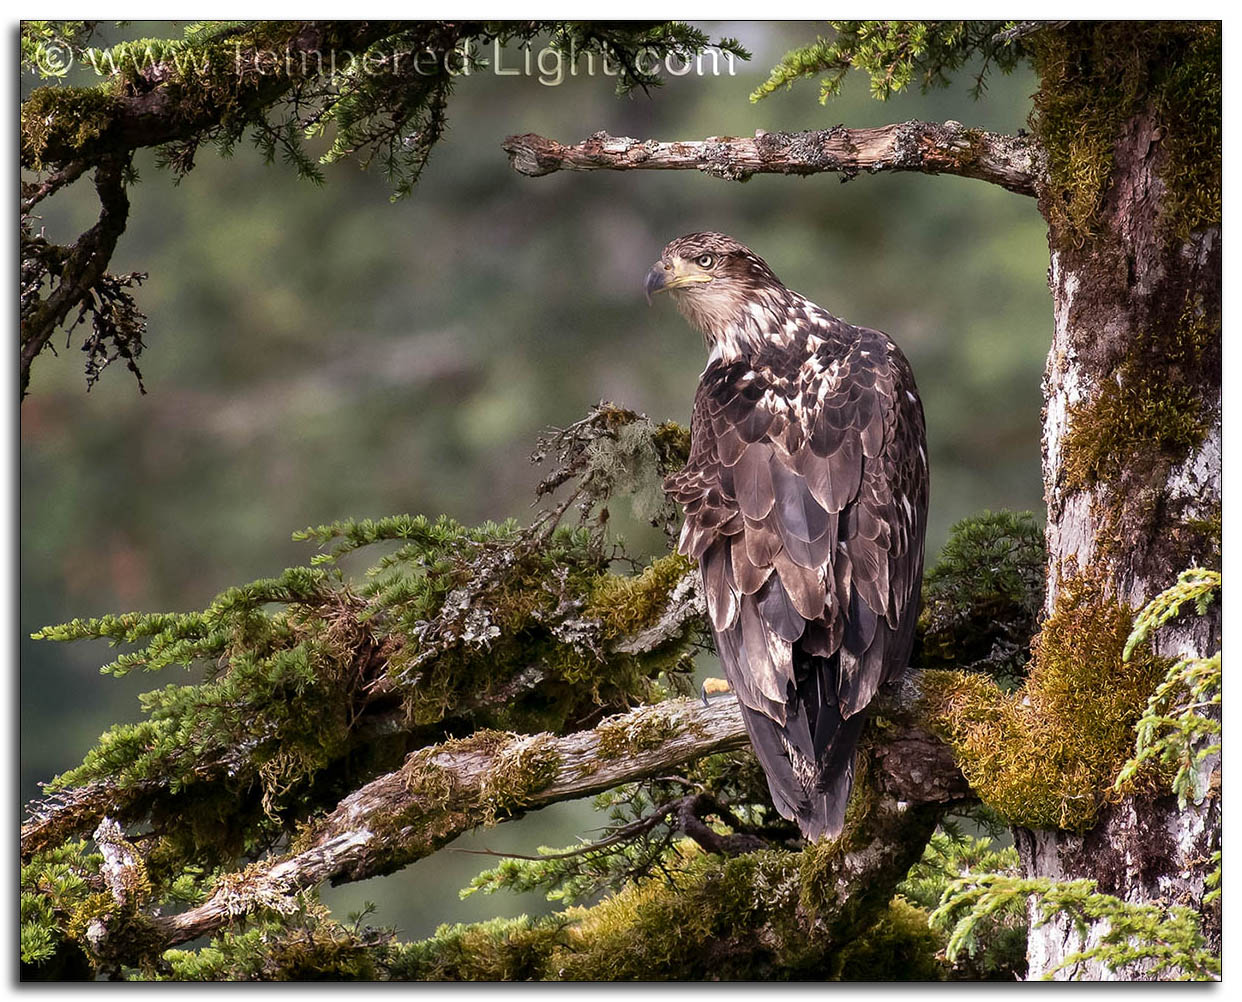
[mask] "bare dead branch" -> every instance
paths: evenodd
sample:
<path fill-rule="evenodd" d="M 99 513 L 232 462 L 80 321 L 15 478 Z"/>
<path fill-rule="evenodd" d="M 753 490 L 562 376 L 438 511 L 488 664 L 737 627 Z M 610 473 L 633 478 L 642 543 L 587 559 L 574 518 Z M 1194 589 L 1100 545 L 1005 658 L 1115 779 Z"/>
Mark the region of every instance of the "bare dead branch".
<path fill-rule="evenodd" d="M 906 172 L 955 175 L 990 182 L 1022 195 L 1037 196 L 1046 171 L 1043 150 L 1033 136 L 1000 134 L 966 127 L 956 122 L 934 123 L 910 121 L 873 128 L 849 129 L 844 127 L 795 133 L 758 131 L 754 137 L 711 137 L 705 140 L 667 142 L 616 137 L 600 131 L 579 144 L 568 145 L 534 134 L 507 137 L 503 145 L 515 170 L 532 178 L 563 170 L 695 170 L 728 180 L 744 180 L 757 173 L 807 175 L 834 171 L 847 181 L 861 173 Z"/>
<path fill-rule="evenodd" d="M 19 209 L 23 214 L 28 213 L 41 201 L 61 188 L 71 184 L 89 168 L 89 161 L 79 160 L 71 162 L 61 169 L 51 173 L 44 180 L 37 182 L 21 182 L 22 198 Z"/>

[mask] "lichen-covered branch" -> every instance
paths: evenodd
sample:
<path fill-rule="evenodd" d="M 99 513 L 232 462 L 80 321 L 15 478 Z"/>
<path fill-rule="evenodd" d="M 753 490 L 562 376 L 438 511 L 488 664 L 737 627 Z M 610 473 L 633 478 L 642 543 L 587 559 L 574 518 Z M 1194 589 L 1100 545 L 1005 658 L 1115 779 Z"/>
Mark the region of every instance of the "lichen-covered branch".
<path fill-rule="evenodd" d="M 906 172 L 954 175 L 986 181 L 1020 194 L 1038 196 L 1045 174 L 1045 161 L 1039 142 L 1029 135 L 1005 135 L 966 127 L 957 122 L 935 123 L 911 121 L 874 128 L 848 129 L 843 127 L 794 133 L 757 131 L 754 137 L 712 137 L 705 140 L 668 142 L 615 137 L 600 131 L 581 143 L 567 145 L 533 134 L 507 137 L 503 145 L 515 170 L 532 178 L 563 170 L 695 170 L 728 180 L 744 180 L 757 173 L 804 175 L 833 172 L 847 181 L 861 173 Z"/>
<path fill-rule="evenodd" d="M 238 839 L 264 845 L 341 798 L 331 786 L 339 769 L 359 784 L 394 768 L 408 751 L 476 730 L 567 733 L 588 728 L 610 713 L 688 690 L 689 655 L 701 642 L 702 598 L 691 563 L 674 554 L 655 560 L 638 574 L 616 574 L 607 568 L 620 551 L 603 539 L 598 510 L 615 491 L 637 497 L 683 459 L 685 430 L 609 405 L 600 405 L 608 420 L 584 443 L 558 450 L 559 459 L 572 464 L 580 515 L 595 528 L 490 526 L 468 529 L 449 521 L 404 516 L 337 523 L 299 533 L 333 549 L 306 566 L 226 591 L 200 613 L 111 615 L 48 628 L 39 637 L 66 641 L 98 636 L 136 647 L 106 668 L 113 673 L 204 663 L 209 677 L 198 686 L 168 687 L 146 698 L 151 719 L 109 730 L 80 767 L 53 781 L 31 808 L 21 836 L 22 860 L 93 829 L 105 813 L 127 825 L 152 825 L 162 837 L 189 829 L 198 833 L 186 851 L 195 856 L 209 846 L 222 849 L 221 863 L 233 859 Z M 336 557 L 391 539 L 401 548 L 383 557 L 360 591 L 329 566 Z"/>
<path fill-rule="evenodd" d="M 334 811 L 299 837 L 288 855 L 256 865 L 222 880 L 208 901 L 186 912 L 156 921 L 170 946 L 207 934 L 259 907 L 293 907 L 292 894 L 328 881 L 349 882 L 389 873 L 431 853 L 472 827 L 559 801 L 573 799 L 668 772 L 689 761 L 744 745 L 746 734 L 737 702 L 730 696 L 706 706 L 692 700 L 673 700 L 609 718 L 593 729 L 561 737 L 484 732 L 413 753 L 400 769 L 372 781 L 343 800 Z M 876 786 L 885 796 L 908 805 L 939 804 L 969 798 L 970 792 L 944 746 L 915 724 L 895 722 L 884 740 L 884 753 L 876 758 Z M 844 869 L 841 880 L 857 881 L 880 851 L 874 848 Z"/>
<path fill-rule="evenodd" d="M 705 707 L 688 699 L 663 703 L 604 721 L 595 729 L 558 738 L 548 734 L 530 736 L 488 731 L 413 753 L 401 768 L 359 788 L 297 842 L 295 853 L 226 881 L 204 905 L 163 921 L 171 945 L 195 938 L 264 903 L 322 883 L 358 880 L 387 873 L 427 855 L 463 832 L 504 815 L 588 795 L 673 768 L 694 758 L 740 746 L 746 739 L 739 708 L 732 699 Z"/>

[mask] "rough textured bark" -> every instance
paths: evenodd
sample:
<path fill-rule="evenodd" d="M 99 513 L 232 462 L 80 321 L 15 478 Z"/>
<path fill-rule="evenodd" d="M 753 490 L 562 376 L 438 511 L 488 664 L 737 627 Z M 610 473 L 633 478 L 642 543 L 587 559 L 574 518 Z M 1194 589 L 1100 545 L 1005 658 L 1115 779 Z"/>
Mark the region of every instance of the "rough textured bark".
<path fill-rule="evenodd" d="M 1161 176 L 1163 131 L 1150 111 L 1131 117 L 1115 143 L 1113 178 L 1093 237 L 1077 246 L 1053 224 L 1050 281 L 1055 303 L 1055 330 L 1044 381 L 1043 471 L 1048 512 L 1048 611 L 1067 577 L 1085 572 L 1099 577 L 1119 600 L 1136 608 L 1170 585 L 1186 566 L 1213 562 L 1212 522 L 1219 528 L 1221 487 L 1221 436 L 1219 338 L 1221 255 L 1219 226 L 1198 230 L 1185 240 L 1177 239 L 1162 215 L 1169 194 Z M 1108 808 L 1087 835 L 1018 829 L 1017 843 L 1028 875 L 1061 879 L 1094 878 L 1102 891 L 1133 901 L 1161 901 L 1201 908 L 1205 879 L 1220 838 L 1219 759 L 1204 767 L 1216 775 L 1204 804 L 1181 811 L 1174 796 L 1132 797 Z M 1157 654 L 1207 656 L 1219 649 L 1220 614 L 1174 621 L 1157 636 Z M 1030 930 L 1030 977 L 1036 978 L 1082 946 L 1065 921 Z M 1110 972 L 1088 964 L 1074 973 L 1086 979 L 1142 977 L 1139 970 Z M 1219 912 L 1208 909 L 1206 927 L 1211 939 L 1219 937 Z M 1176 428 L 1162 427 L 1163 406 L 1178 410 Z"/>

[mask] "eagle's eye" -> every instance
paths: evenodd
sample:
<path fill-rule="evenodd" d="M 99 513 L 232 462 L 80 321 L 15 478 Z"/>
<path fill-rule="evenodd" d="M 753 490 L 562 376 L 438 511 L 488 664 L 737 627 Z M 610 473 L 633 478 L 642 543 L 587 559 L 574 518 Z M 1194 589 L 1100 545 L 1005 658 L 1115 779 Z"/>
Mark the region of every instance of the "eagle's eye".
<path fill-rule="evenodd" d="M 709 269 L 715 264 L 715 257 L 711 254 L 703 254 L 696 259 L 696 264 L 703 269 Z"/>

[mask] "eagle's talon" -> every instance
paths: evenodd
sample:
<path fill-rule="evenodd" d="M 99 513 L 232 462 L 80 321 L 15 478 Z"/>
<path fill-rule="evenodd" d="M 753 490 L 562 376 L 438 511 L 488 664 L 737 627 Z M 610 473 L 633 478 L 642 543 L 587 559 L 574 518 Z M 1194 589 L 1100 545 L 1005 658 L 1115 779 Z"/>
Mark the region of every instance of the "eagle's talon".
<path fill-rule="evenodd" d="M 704 680 L 701 689 L 701 697 L 705 706 L 709 704 L 709 696 L 732 692 L 731 687 L 726 679 L 710 677 Z"/>

